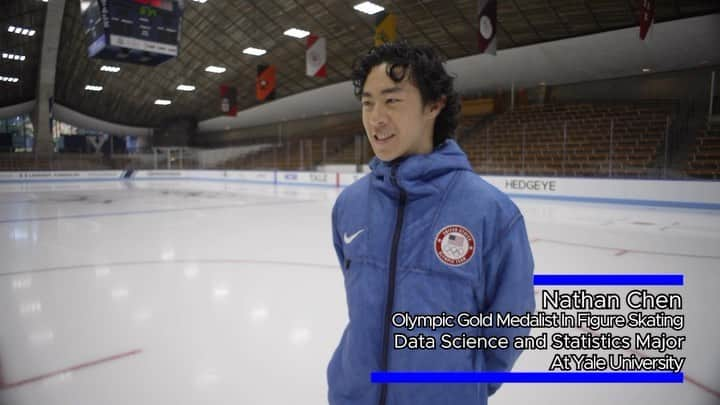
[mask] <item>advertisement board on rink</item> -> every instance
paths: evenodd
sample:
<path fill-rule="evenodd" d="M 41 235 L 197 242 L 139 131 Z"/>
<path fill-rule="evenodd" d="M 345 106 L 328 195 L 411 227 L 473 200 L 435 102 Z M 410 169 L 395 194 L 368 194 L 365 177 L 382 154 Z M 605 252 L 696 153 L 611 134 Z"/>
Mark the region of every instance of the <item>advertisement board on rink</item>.
<path fill-rule="evenodd" d="M 480 176 L 486 181 L 511 196 L 565 199 L 592 200 L 596 202 L 639 203 L 652 201 L 661 202 L 712 203 L 720 203 L 720 183 L 708 181 L 644 180 L 629 179 L 563 178 L 511 176 Z"/>
<path fill-rule="evenodd" d="M 248 181 L 246 182 L 262 183 L 273 184 L 275 181 L 275 172 L 271 171 L 224 171 L 224 177 L 229 180 Z"/>
<path fill-rule="evenodd" d="M 45 181 L 49 180 L 58 181 L 88 180 L 117 179 L 121 178 L 123 171 L 90 171 L 86 172 L 76 171 L 28 171 L 26 172 L 0 172 L 0 181 Z"/>
<path fill-rule="evenodd" d="M 180 178 L 184 177 L 184 171 L 174 170 L 141 170 L 135 171 L 132 175 L 132 179 L 152 179 L 175 178 Z M 187 171 L 188 173 L 191 171 Z"/>
<path fill-rule="evenodd" d="M 537 198 L 584 202 L 657 206 L 671 206 L 706 209 L 720 209 L 720 183 L 711 181 L 693 180 L 660 180 L 542 177 L 520 176 L 480 176 L 487 182 L 514 198 Z M 269 171 L 180 170 L 133 170 L 127 171 L 52 171 L 0 172 L 0 183 L 65 182 L 72 182 L 112 180 L 175 180 L 179 181 L 188 180 L 311 186 L 332 187 L 347 187 L 368 173 Z"/>
<path fill-rule="evenodd" d="M 331 186 L 338 186 L 338 173 L 310 172 L 301 172 L 279 171 L 277 173 L 277 184 L 308 185 Z"/>
<path fill-rule="evenodd" d="M 339 176 L 339 186 L 344 187 L 349 185 L 360 179 L 362 177 L 366 175 L 368 173 L 340 173 Z"/>

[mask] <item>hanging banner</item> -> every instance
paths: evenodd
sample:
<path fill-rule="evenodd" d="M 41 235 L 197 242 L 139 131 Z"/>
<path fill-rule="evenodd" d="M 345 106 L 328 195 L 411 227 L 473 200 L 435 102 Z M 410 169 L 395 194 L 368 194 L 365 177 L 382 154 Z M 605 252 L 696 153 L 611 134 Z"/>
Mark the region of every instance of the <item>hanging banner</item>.
<path fill-rule="evenodd" d="M 306 75 L 313 77 L 327 77 L 326 48 L 326 39 L 323 37 L 319 37 L 315 35 L 310 35 L 307 40 L 306 55 Z"/>
<path fill-rule="evenodd" d="M 393 14 L 382 11 L 376 20 L 375 27 L 374 45 L 379 46 L 387 42 L 394 42 L 397 37 L 396 16 Z"/>
<path fill-rule="evenodd" d="M 221 105 L 221 112 L 225 115 L 232 116 L 236 116 L 238 108 L 237 105 L 237 91 L 236 87 L 224 85 L 220 85 Z"/>
<path fill-rule="evenodd" d="M 480 53 L 483 53 L 495 55 L 497 48 L 496 28 L 497 26 L 497 0 L 478 0 L 478 15 L 477 19 L 478 23 L 478 49 Z"/>
<path fill-rule="evenodd" d="M 655 6 L 655 0 L 642 0 L 640 10 L 640 39 L 643 40 L 645 39 L 652 25 L 654 20 Z"/>
<path fill-rule="evenodd" d="M 267 101 L 275 99 L 276 79 L 276 71 L 275 66 L 271 65 L 262 64 L 257 66 L 256 89 L 256 97 L 258 101 Z"/>

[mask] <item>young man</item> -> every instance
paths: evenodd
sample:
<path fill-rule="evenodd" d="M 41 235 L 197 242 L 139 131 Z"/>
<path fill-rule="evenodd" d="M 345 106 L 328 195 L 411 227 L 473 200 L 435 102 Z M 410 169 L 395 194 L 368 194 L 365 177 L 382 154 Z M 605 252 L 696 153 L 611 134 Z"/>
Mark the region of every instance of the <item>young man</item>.
<path fill-rule="evenodd" d="M 347 188 L 339 195 L 332 212 L 334 246 L 343 270 L 350 320 L 328 366 L 329 404 L 334 405 L 467 405 L 483 405 L 500 384 L 372 384 L 369 375 L 374 371 L 508 371 L 520 353 L 512 348 L 505 350 L 442 349 L 442 336 L 515 336 L 528 334 L 528 329 L 509 329 L 460 327 L 408 329 L 403 316 L 471 313 L 524 313 L 534 311 L 533 262 L 522 215 L 509 198 L 476 175 L 463 152 L 451 137 L 456 127 L 460 107 L 457 93 L 453 89 L 453 79 L 446 73 L 438 56 L 429 48 L 397 43 L 379 46 L 357 61 L 352 74 L 356 95 L 361 98 L 363 125 L 376 157 L 370 162 L 372 172 Z M 403 338 L 395 335 L 417 336 L 421 334 L 435 339 L 435 348 L 403 349 Z"/>

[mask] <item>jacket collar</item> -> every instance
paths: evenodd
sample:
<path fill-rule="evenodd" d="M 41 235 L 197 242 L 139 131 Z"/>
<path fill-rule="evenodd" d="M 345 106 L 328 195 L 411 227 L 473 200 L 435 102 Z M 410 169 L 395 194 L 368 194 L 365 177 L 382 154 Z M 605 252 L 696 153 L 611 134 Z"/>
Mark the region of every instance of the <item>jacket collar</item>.
<path fill-rule="evenodd" d="M 448 179 L 444 175 L 454 171 L 463 170 L 472 171 L 472 168 L 465 154 L 454 139 L 449 139 L 436 147 L 430 154 L 413 155 L 396 159 L 387 163 L 375 157 L 370 161 L 369 165 L 372 170 L 372 183 L 383 191 L 395 195 L 400 191 L 391 181 L 390 177 L 395 166 L 395 177 L 400 187 L 405 190 L 410 198 L 421 196 L 446 189 L 447 184 L 443 178 Z"/>

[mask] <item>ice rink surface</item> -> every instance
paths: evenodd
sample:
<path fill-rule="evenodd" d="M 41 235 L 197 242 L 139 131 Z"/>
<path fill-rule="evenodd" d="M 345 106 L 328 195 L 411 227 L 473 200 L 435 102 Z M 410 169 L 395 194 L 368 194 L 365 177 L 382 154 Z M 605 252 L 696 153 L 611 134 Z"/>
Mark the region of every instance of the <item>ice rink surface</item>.
<path fill-rule="evenodd" d="M 0 183 L 0 405 L 190 404 L 327 404 L 325 368 L 348 319 L 343 282 L 331 241 L 330 211 L 339 190 L 332 188 L 257 185 L 229 182 L 153 180 L 62 183 Z M 538 274 L 599 273 L 685 274 L 685 286 L 647 288 L 654 292 L 678 292 L 683 295 L 684 330 L 687 340 L 683 351 L 670 352 L 686 358 L 684 384 L 506 384 L 490 400 L 491 405 L 649 404 L 720 405 L 720 211 L 514 199 L 525 216 Z M 525 351 L 516 365 L 515 371 L 547 371 L 553 352 Z M 598 292 L 627 292 L 630 288 L 589 287 Z M 659 357 L 655 351 L 635 354 Z"/>

